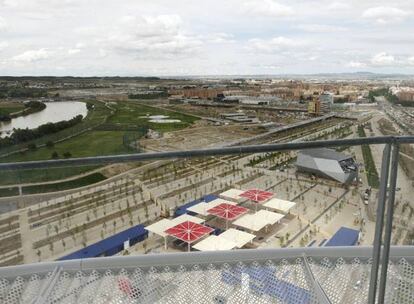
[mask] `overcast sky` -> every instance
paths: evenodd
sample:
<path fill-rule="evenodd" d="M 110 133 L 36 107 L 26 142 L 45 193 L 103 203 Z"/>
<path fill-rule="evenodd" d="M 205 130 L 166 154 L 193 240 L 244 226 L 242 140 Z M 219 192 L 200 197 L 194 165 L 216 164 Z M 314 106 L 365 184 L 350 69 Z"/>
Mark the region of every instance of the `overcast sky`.
<path fill-rule="evenodd" d="M 77 76 L 110 75 L 130 76 L 137 75 L 228 75 L 345 72 L 367 71 L 385 73 L 393 72 L 414 74 L 414 0 L 392 0 L 382 1 L 360 0 L 333 1 L 325 0 L 112 0 L 0 0 L 0 75 L 73 75 Z"/>

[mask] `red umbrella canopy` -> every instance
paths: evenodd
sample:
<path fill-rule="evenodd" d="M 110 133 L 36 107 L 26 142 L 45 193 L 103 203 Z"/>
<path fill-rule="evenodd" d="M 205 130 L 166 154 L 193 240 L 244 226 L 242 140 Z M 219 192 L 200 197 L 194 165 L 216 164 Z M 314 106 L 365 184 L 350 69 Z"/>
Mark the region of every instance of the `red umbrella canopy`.
<path fill-rule="evenodd" d="M 211 228 L 206 226 L 189 221 L 185 221 L 185 222 L 179 224 L 166 230 L 165 233 L 166 233 L 179 239 L 188 243 L 191 243 L 199 239 L 205 235 L 211 233 L 214 229 Z"/>
<path fill-rule="evenodd" d="M 232 205 L 227 203 L 223 203 L 221 204 L 216 206 L 206 211 L 209 213 L 217 216 L 224 219 L 229 220 L 233 220 L 246 213 L 250 210 L 247 208 L 235 205 Z"/>
<path fill-rule="evenodd" d="M 249 199 L 253 201 L 258 203 L 263 202 L 269 199 L 273 196 L 273 193 L 270 192 L 257 189 L 250 189 L 239 195 L 242 197 L 248 198 Z"/>

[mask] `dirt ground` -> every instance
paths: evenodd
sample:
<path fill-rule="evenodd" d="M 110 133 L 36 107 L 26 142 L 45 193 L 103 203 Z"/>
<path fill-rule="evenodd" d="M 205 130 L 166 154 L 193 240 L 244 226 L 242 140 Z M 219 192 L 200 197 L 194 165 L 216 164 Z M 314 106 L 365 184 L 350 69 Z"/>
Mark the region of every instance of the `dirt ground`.
<path fill-rule="evenodd" d="M 157 139 L 146 139 L 140 140 L 140 146 L 146 150 L 151 151 L 164 151 L 181 150 L 201 148 L 208 148 L 226 145 L 244 138 L 253 136 L 265 132 L 265 130 L 254 126 L 231 125 L 233 126 L 206 126 L 196 127 L 164 134 L 163 138 Z"/>

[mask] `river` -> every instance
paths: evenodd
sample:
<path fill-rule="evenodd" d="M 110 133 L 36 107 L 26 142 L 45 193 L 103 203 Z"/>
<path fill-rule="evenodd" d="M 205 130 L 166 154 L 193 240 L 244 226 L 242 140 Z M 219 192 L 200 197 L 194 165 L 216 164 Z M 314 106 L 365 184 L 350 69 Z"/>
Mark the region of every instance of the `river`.
<path fill-rule="evenodd" d="M 86 103 L 82 102 L 72 101 L 65 101 L 61 102 L 45 102 L 46 108 L 42 111 L 27 115 L 28 116 L 22 116 L 15 118 L 8 122 L 0 122 L 0 137 L 4 137 L 10 135 L 14 129 L 33 129 L 50 122 L 54 123 L 65 120 L 68 120 L 78 115 L 83 115 L 81 116 L 86 117 L 88 111 L 87 110 Z"/>

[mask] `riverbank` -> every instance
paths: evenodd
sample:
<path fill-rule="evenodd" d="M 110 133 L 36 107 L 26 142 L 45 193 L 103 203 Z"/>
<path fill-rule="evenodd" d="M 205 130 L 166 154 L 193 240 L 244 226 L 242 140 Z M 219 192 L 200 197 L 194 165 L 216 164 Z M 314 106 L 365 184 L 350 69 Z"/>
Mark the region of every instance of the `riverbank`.
<path fill-rule="evenodd" d="M 15 103 L 15 105 L 11 105 L 11 108 L 7 109 L 8 108 L 3 108 L 4 112 L 0 111 L 0 121 L 4 121 L 6 122 L 10 121 L 15 118 L 23 116 L 25 116 L 39 112 L 45 109 L 46 105 L 44 103 L 36 101 L 29 101 L 31 102 L 23 103 Z M 13 109 L 15 110 L 20 108 L 17 104 L 23 105 L 24 108 L 16 112 L 16 111 L 11 112 L 9 109 Z"/>

